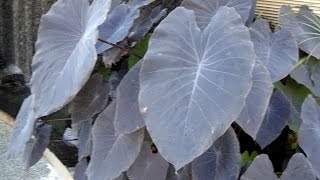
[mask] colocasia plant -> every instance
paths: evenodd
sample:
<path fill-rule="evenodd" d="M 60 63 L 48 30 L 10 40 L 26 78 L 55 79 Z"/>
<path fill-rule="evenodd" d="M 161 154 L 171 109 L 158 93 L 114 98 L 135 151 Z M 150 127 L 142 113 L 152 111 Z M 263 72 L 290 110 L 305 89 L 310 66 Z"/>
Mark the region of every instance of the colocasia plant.
<path fill-rule="evenodd" d="M 72 129 L 78 138 L 79 162 L 76 167 L 75 178 L 102 179 L 156 179 L 160 180 L 183 179 L 267 179 L 279 179 L 267 154 L 260 154 L 240 172 L 241 166 L 240 143 L 233 127 L 241 128 L 248 135 L 263 149 L 272 143 L 281 133 L 287 125 L 298 134 L 298 148 L 279 178 L 287 180 L 311 180 L 320 178 L 320 107 L 316 100 L 320 93 L 320 17 L 304 5 L 297 13 L 288 6 L 280 7 L 279 26 L 272 31 L 267 20 L 254 18 L 255 0 L 184 0 L 181 5 L 169 13 L 155 0 L 130 0 L 125 2 L 106 0 L 58 0 L 41 20 L 35 54 L 32 63 L 33 74 L 30 82 L 31 94 L 24 102 L 17 117 L 8 152 L 9 157 L 23 156 L 28 168 L 36 163 L 49 142 L 50 126 L 43 124 L 42 118 L 68 105 L 72 118 Z M 139 57 L 132 48 L 146 36 L 148 32 L 152 32 L 146 53 L 130 70 L 124 77 L 120 73 L 106 80 L 99 74 L 92 73 L 97 62 L 98 54 L 102 54 L 104 63 L 107 67 L 133 56 Z M 306 91 L 301 91 L 298 87 L 302 86 Z"/>

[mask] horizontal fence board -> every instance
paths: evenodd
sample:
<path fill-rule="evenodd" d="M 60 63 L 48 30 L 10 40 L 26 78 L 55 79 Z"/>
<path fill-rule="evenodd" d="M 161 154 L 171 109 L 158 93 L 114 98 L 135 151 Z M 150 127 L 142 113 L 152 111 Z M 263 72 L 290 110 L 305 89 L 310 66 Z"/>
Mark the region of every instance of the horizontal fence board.
<path fill-rule="evenodd" d="M 317 14 L 320 16 L 320 0 L 257 0 L 256 14 L 270 21 L 274 25 L 278 24 L 278 18 L 279 10 L 282 5 L 290 5 L 293 9 L 295 11 L 299 11 L 300 6 L 302 5 L 306 5 L 311 9 Z"/>

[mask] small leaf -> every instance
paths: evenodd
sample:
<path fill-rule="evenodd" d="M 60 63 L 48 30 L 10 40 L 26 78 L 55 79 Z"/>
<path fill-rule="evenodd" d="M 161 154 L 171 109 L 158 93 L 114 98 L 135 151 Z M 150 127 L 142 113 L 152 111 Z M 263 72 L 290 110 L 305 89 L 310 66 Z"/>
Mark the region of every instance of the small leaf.
<path fill-rule="evenodd" d="M 194 11 L 196 16 L 196 20 L 198 25 L 201 29 L 205 29 L 210 22 L 212 17 L 216 14 L 219 8 L 223 6 L 230 7 L 234 8 L 241 17 L 244 23 L 245 22 L 246 22 L 248 18 L 251 11 L 251 9 L 253 5 L 252 0 L 185 0 L 182 2 L 182 6 L 186 8 Z M 220 24 L 223 25 L 223 23 Z"/>
<path fill-rule="evenodd" d="M 129 168 L 134 162 L 138 156 L 143 142 L 144 136 L 144 129 L 141 129 L 135 132 L 128 134 L 122 134 L 118 136 L 114 135 L 115 130 L 113 125 L 115 110 L 116 103 L 112 102 L 98 117 L 93 127 L 92 132 L 93 145 L 91 158 L 87 172 L 89 179 L 113 179 L 119 176 L 123 172 L 129 169 Z"/>
<path fill-rule="evenodd" d="M 154 0 L 134 0 L 127 3 L 123 3 L 115 7 L 104 23 L 99 27 L 100 35 L 99 33 L 99 38 L 103 39 L 115 44 L 123 40 L 128 36 L 129 32 L 129 31 L 134 24 L 135 19 L 137 19 L 140 15 L 140 8 L 152 2 Z M 97 46 L 97 50 L 98 54 L 99 54 L 112 47 L 112 46 L 102 42 L 98 42 L 96 48 Z"/>
<path fill-rule="evenodd" d="M 232 180 L 237 180 L 240 172 L 241 160 L 240 148 L 238 139 L 232 128 L 228 128 L 230 129 L 216 141 L 214 142 L 213 146 L 208 149 L 208 151 L 203 154 L 192 162 L 192 166 L 193 178 L 195 180 L 202 180 L 213 179 L 220 180 L 218 179 Z"/>
<path fill-rule="evenodd" d="M 277 138 L 285 127 L 286 126 L 290 116 L 290 104 L 283 93 L 281 91 L 277 90 L 272 94 L 272 95 L 268 109 L 262 124 L 257 135 L 256 141 L 260 146 L 263 149 Z"/>
<path fill-rule="evenodd" d="M 110 90 L 110 85 L 106 82 L 103 79 L 101 75 L 97 74 L 96 74 L 91 77 L 85 85 L 77 95 L 70 105 L 70 109 L 72 120 L 72 125 L 80 127 L 83 122 L 94 117 L 95 115 L 99 113 L 106 107 Z M 75 129 L 76 132 L 80 129 Z"/>
<path fill-rule="evenodd" d="M 273 90 L 273 86 L 271 80 L 269 71 L 266 68 L 261 62 L 257 60 L 252 74 L 253 78 L 253 84 L 249 94 L 246 99 L 245 105 L 241 113 L 237 119 L 236 122 L 244 131 L 254 139 L 255 139 L 263 122 L 270 100 Z"/>
<path fill-rule="evenodd" d="M 174 165 L 177 170 L 189 163 L 202 154 L 212 145 L 215 140 L 225 133 L 233 121 L 237 118 L 241 111 L 252 84 L 252 72 L 254 64 L 255 56 L 248 29 L 244 26 L 240 17 L 233 8 L 221 7 L 203 32 L 197 27 L 194 12 L 179 6 L 166 17 L 155 30 L 149 42 L 149 49 L 145 56 L 140 75 L 140 83 L 139 104 L 148 130 L 161 155 L 168 161 Z"/>
<path fill-rule="evenodd" d="M 301 153 L 295 153 L 291 158 L 288 164 L 286 169 L 283 173 L 281 177 L 281 180 L 315 180 L 317 179 L 313 172 L 311 164 L 307 158 Z"/>
<path fill-rule="evenodd" d="M 36 52 L 32 62 L 32 66 L 33 72 L 31 80 L 31 92 L 34 96 L 34 107 L 37 118 L 47 115 L 60 109 L 74 98 L 88 79 L 95 66 L 97 56 L 95 46 L 97 39 L 97 28 L 105 19 L 110 6 L 111 0 L 94 0 L 90 6 L 88 0 L 59 0 L 54 4 L 46 15 L 42 16 L 36 46 Z"/>
<path fill-rule="evenodd" d="M 25 99 L 22 105 L 16 118 L 14 127 L 11 136 L 7 154 L 9 159 L 10 158 L 15 158 L 22 154 L 26 149 L 27 144 L 29 141 L 34 131 L 35 123 L 37 119 L 35 118 L 35 114 L 33 108 L 33 99 L 34 97 L 32 95 Z"/>
<path fill-rule="evenodd" d="M 78 138 L 79 145 L 78 146 L 78 159 L 79 161 L 84 158 L 90 156 L 92 152 L 92 136 L 91 132 L 92 128 L 92 119 L 84 122 L 83 122 L 81 127 L 79 131 Z"/>
<path fill-rule="evenodd" d="M 158 153 L 154 154 L 151 149 L 150 147 L 151 146 L 146 143 L 144 143 L 142 147 L 141 151 L 137 159 L 133 165 L 131 166 L 127 172 L 127 174 L 130 180 L 151 180 L 149 179 L 156 180 L 165 180 L 169 165 L 169 163 Z"/>
<path fill-rule="evenodd" d="M 261 19 L 255 21 L 251 27 L 250 31 L 252 40 L 254 44 L 255 52 L 257 56 L 257 60 L 261 61 L 266 67 L 270 73 L 272 82 L 278 81 L 286 77 L 293 69 L 295 65 L 299 58 L 299 50 L 296 42 L 294 38 L 288 30 L 284 30 L 282 29 L 278 31 L 273 34 L 270 29 L 268 21 Z"/>
<path fill-rule="evenodd" d="M 26 167 L 27 169 L 35 164 L 42 158 L 43 154 L 43 153 L 49 144 L 50 140 L 51 130 L 52 130 L 50 125 L 44 124 L 37 124 L 33 135 L 28 142 L 24 153 L 24 162 L 26 163 Z"/>
<path fill-rule="evenodd" d="M 316 96 L 320 96 L 320 61 L 314 58 L 310 58 L 308 61 L 303 64 L 302 64 L 292 71 L 290 75 L 294 80 L 301 84 L 302 84 L 312 91 L 312 93 L 316 95 Z"/>
<path fill-rule="evenodd" d="M 313 167 L 314 171 L 318 178 L 320 178 L 320 155 L 319 157 L 320 151 L 320 107 L 315 100 L 310 94 L 305 100 L 302 106 L 301 112 L 301 116 L 302 120 L 303 120 L 298 133 L 298 141 L 300 146 L 306 154 Z"/>
<path fill-rule="evenodd" d="M 290 31 L 295 37 L 298 43 L 300 48 L 307 53 L 319 59 L 320 57 L 320 17 L 314 13 L 306 6 L 301 6 L 299 13 L 297 14 L 294 13 L 290 6 L 282 6 L 280 10 L 279 19 L 280 24 L 282 29 L 286 29 Z"/>
<path fill-rule="evenodd" d="M 117 98 L 116 110 L 115 115 L 114 126 L 116 135 L 123 134 L 131 133 L 145 126 L 145 124 L 140 112 L 139 107 L 138 101 L 139 87 L 139 73 L 141 68 L 142 60 L 132 68 L 124 77 L 120 83 L 117 89 L 116 100 Z"/>
<path fill-rule="evenodd" d="M 128 68 L 130 69 L 139 61 L 141 60 L 137 57 L 135 55 L 140 55 L 138 56 L 143 57 L 145 54 L 148 48 L 148 46 L 149 40 L 152 34 L 147 34 L 146 37 L 145 37 L 135 46 L 133 50 L 133 54 L 136 54 L 134 55 L 133 55 L 129 56 L 128 61 Z"/>
<path fill-rule="evenodd" d="M 241 177 L 240 179 L 243 180 L 278 180 L 278 178 L 274 172 L 274 170 L 271 162 L 269 158 L 266 154 L 262 154 L 258 156 L 257 156 L 247 170 Z"/>

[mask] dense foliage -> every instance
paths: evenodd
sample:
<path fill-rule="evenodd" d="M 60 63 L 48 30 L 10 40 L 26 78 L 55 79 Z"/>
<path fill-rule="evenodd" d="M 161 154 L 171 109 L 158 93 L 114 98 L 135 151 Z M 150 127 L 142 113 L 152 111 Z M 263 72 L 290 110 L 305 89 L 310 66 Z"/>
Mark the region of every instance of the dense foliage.
<path fill-rule="evenodd" d="M 249 156 L 248 152 L 241 157 L 238 136 L 233 127 L 241 128 L 263 149 L 272 143 L 281 133 L 287 125 L 298 137 L 298 148 L 281 175 L 281 179 L 302 179 L 310 180 L 320 178 L 320 107 L 316 101 L 320 92 L 320 18 L 304 5 L 299 12 L 294 12 L 290 6 L 284 6 L 280 9 L 279 20 L 280 25 L 272 31 L 267 20 L 254 18 L 255 0 L 184 0 L 181 5 L 169 13 L 153 0 L 132 0 L 125 2 L 105 0 L 58 0 L 42 18 L 32 65 L 33 73 L 30 84 L 31 94 L 24 102 L 17 117 L 8 152 L 9 157 L 23 156 L 28 168 L 36 163 L 49 142 L 50 128 L 40 119 L 68 105 L 72 118 L 72 131 L 78 140 L 79 158 L 75 173 L 75 179 L 157 179 L 161 180 L 182 179 L 278 179 L 267 154 Z M 109 68 L 120 62 L 128 62 L 130 69 L 126 74 L 120 71 L 112 77 L 105 73 L 93 73 L 100 53 L 105 66 Z"/>

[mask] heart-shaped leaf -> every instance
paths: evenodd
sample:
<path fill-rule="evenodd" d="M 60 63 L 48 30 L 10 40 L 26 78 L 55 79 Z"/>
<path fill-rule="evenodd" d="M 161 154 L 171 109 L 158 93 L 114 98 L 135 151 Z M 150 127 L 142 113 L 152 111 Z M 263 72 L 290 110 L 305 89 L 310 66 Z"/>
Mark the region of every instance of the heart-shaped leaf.
<path fill-rule="evenodd" d="M 302 123 L 300 127 L 300 129 L 298 133 L 298 142 L 300 146 L 306 154 L 313 167 L 314 171 L 318 178 L 320 178 L 320 159 L 319 155 L 320 151 L 320 107 L 315 100 L 310 94 L 305 100 L 302 106 L 301 113 Z"/>
<path fill-rule="evenodd" d="M 297 14 L 294 13 L 290 6 L 282 6 L 280 10 L 279 20 L 281 28 L 289 30 L 295 37 L 298 43 L 300 48 L 307 53 L 319 59 L 320 57 L 320 17 L 314 13 L 306 6 L 301 6 L 299 13 Z"/>
<path fill-rule="evenodd" d="M 268 21 L 260 19 L 253 23 L 250 29 L 251 38 L 254 45 L 256 55 L 258 60 L 262 62 L 266 67 L 270 73 L 272 81 L 275 82 L 280 80 L 286 77 L 293 69 L 295 65 L 299 58 L 299 50 L 296 42 L 294 38 L 291 33 L 287 30 L 282 29 L 278 31 L 273 34 L 270 29 Z"/>
<path fill-rule="evenodd" d="M 182 6 L 186 8 L 194 11 L 196 16 L 196 20 L 198 25 L 201 29 L 205 29 L 210 22 L 211 22 L 211 18 L 215 15 L 220 7 L 224 6 L 229 7 L 233 7 L 241 17 L 244 23 L 245 22 L 247 21 L 253 5 L 254 5 L 253 0 L 185 0 L 182 2 Z M 222 22 L 221 25 L 223 24 Z"/>
<path fill-rule="evenodd" d="M 208 151 L 203 154 L 192 162 L 192 174 L 194 180 L 219 179 L 234 180 L 238 178 L 240 172 L 241 162 L 241 158 L 239 142 L 235 133 L 233 129 L 229 128 L 227 132 L 223 135 L 216 141 L 214 142 L 213 146 L 208 149 Z"/>
<path fill-rule="evenodd" d="M 135 132 L 128 134 L 123 134 L 116 136 L 113 124 L 115 112 L 115 108 L 116 104 L 114 100 L 99 116 L 93 126 L 92 133 L 93 145 L 91 159 L 88 168 L 87 172 L 89 179 L 113 179 L 118 177 L 123 172 L 129 169 L 129 168 L 134 162 L 138 156 L 143 142 L 144 136 L 144 129 L 141 129 Z"/>
<path fill-rule="evenodd" d="M 253 83 L 251 91 L 247 97 L 245 105 L 241 113 L 236 121 L 239 126 L 249 135 L 255 140 L 264 119 L 270 100 L 273 90 L 273 86 L 271 80 L 269 71 L 266 68 L 261 62 L 257 60 L 252 74 L 253 78 Z"/>
<path fill-rule="evenodd" d="M 178 7 L 156 28 L 149 42 L 149 48 L 145 56 L 140 75 L 140 83 L 139 104 L 148 130 L 161 155 L 168 161 L 174 165 L 177 170 L 189 163 L 198 156 L 204 153 L 218 137 L 225 133 L 233 121 L 237 118 L 241 111 L 252 84 L 252 74 L 255 58 L 253 47 L 248 29 L 244 26 L 240 17 L 233 8 L 221 7 L 203 32 L 198 28 L 193 11 Z"/>
<path fill-rule="evenodd" d="M 45 116 L 60 109 L 74 98 L 88 79 L 95 65 L 97 57 L 95 46 L 97 39 L 97 27 L 104 22 L 110 6 L 111 0 L 94 0 L 90 6 L 88 0 L 58 0 L 51 8 L 47 14 L 42 17 L 38 34 L 38 39 L 36 45 L 36 52 L 32 64 L 33 72 L 31 80 L 31 92 L 34 96 L 34 105 L 36 117 Z"/>

